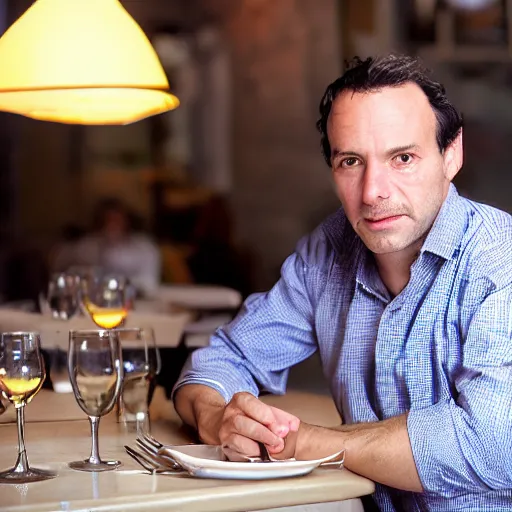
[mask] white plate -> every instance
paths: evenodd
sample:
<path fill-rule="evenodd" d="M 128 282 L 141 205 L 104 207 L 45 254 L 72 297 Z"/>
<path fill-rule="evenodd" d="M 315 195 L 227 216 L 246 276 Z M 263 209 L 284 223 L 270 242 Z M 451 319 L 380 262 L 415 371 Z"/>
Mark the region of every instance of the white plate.
<path fill-rule="evenodd" d="M 248 479 L 252 480 L 284 478 L 305 475 L 313 471 L 316 467 L 337 457 L 339 453 L 334 454 L 321 459 L 304 461 L 291 460 L 287 461 L 266 463 L 258 462 L 254 463 L 248 462 L 233 462 L 227 460 L 220 446 L 200 445 L 181 445 L 161 449 L 174 459 L 193 476 L 204 478 L 233 479 Z"/>

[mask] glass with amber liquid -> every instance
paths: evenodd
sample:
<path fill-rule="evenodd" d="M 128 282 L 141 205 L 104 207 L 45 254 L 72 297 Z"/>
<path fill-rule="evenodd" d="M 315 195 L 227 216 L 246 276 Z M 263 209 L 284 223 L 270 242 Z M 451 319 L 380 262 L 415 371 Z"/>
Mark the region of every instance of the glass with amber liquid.
<path fill-rule="evenodd" d="M 81 284 L 81 293 L 83 306 L 95 324 L 102 329 L 115 329 L 123 325 L 130 309 L 132 300 L 132 288 L 127 279 L 121 276 L 96 272 L 82 279 Z"/>
<path fill-rule="evenodd" d="M 56 473 L 49 471 L 30 467 L 26 452 L 24 434 L 24 408 L 33 398 L 41 388 L 45 377 L 45 371 L 44 364 L 40 349 L 40 339 L 39 334 L 31 332 L 5 332 L 0 336 L 0 391 L 3 397 L 12 403 L 16 409 L 17 413 L 18 443 L 18 457 L 14 467 L 9 470 L 0 473 L 0 483 L 12 483 L 16 484 L 33 482 L 45 480 L 55 477 Z"/>

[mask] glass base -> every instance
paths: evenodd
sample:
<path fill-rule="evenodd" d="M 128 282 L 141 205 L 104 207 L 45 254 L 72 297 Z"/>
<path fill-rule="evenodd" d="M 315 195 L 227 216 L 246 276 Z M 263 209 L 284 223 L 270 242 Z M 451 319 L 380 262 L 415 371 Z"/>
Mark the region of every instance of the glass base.
<path fill-rule="evenodd" d="M 149 418 L 147 416 L 142 420 L 128 421 L 124 418 L 118 419 L 122 432 L 127 433 L 134 433 L 138 435 L 151 434 L 151 428 Z"/>
<path fill-rule="evenodd" d="M 119 461 L 102 461 L 98 463 L 92 463 L 88 460 L 70 462 L 68 465 L 71 469 L 80 471 L 95 472 L 99 472 L 115 470 L 116 468 L 120 467 L 122 463 Z"/>
<path fill-rule="evenodd" d="M 51 479 L 57 476 L 56 472 L 34 468 L 31 468 L 26 471 L 22 472 L 11 470 L 3 472 L 0 472 L 0 484 L 18 484 L 42 481 Z"/>

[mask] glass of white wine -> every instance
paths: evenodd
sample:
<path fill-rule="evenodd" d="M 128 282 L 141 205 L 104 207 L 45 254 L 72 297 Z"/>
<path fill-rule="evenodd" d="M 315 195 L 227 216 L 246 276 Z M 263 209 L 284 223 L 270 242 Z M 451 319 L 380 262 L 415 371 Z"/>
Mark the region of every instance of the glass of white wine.
<path fill-rule="evenodd" d="M 117 329 L 122 352 L 124 376 L 122 389 L 118 403 L 118 420 L 130 430 L 135 431 L 139 434 L 150 432 L 149 406 L 155 385 L 155 377 L 160 371 L 161 364 L 159 351 L 156 345 L 153 329 L 149 327 L 127 328 Z"/>
<path fill-rule="evenodd" d="M 121 353 L 118 335 L 115 331 L 105 330 L 77 330 L 70 331 L 69 340 L 68 365 L 70 380 L 76 400 L 83 411 L 88 415 L 91 427 L 92 443 L 91 453 L 88 459 L 69 463 L 69 467 L 76 470 L 89 471 L 106 471 L 115 469 L 122 464 L 118 461 L 102 461 L 99 454 L 98 433 L 100 417 L 111 411 L 117 401 L 122 386 L 123 374 Z"/>
<path fill-rule="evenodd" d="M 114 329 L 123 325 L 126 318 L 132 302 L 132 288 L 125 277 L 113 274 L 106 274 L 100 271 L 96 271 L 81 279 L 81 294 L 83 307 L 88 313 L 95 324 L 102 329 Z"/>
<path fill-rule="evenodd" d="M 30 467 L 26 452 L 24 436 L 24 408 L 32 399 L 41 388 L 45 377 L 45 371 L 44 364 L 40 349 L 40 335 L 33 332 L 7 332 L 0 336 L 0 391 L 3 397 L 13 403 L 17 413 L 18 443 L 18 457 L 14 467 L 9 470 L 0 473 L 0 484 L 7 483 L 19 484 L 47 480 L 55 477 L 56 473 L 49 471 Z"/>

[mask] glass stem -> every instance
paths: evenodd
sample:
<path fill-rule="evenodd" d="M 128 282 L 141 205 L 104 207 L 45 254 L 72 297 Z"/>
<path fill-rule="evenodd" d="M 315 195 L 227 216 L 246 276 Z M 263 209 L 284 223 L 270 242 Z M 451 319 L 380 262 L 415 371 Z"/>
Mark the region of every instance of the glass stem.
<path fill-rule="evenodd" d="M 122 391 L 121 391 L 118 396 L 116 402 L 116 410 L 117 422 L 120 423 L 125 413 L 124 409 L 124 405 L 122 399 Z"/>
<path fill-rule="evenodd" d="M 88 462 L 92 464 L 100 464 L 101 460 L 99 455 L 98 434 L 99 421 L 100 419 L 99 417 L 89 416 L 89 419 L 91 427 L 91 435 L 92 439 L 91 454 Z"/>
<path fill-rule="evenodd" d="M 23 473 L 28 472 L 29 466 L 27 457 L 26 452 L 24 436 L 24 425 L 25 421 L 24 416 L 24 405 L 16 408 L 17 414 L 18 445 L 18 457 L 14 469 L 15 472 L 19 473 Z"/>
<path fill-rule="evenodd" d="M 136 416 L 136 431 L 138 436 L 142 436 L 146 434 L 150 433 L 150 422 L 149 413 L 139 412 Z"/>

